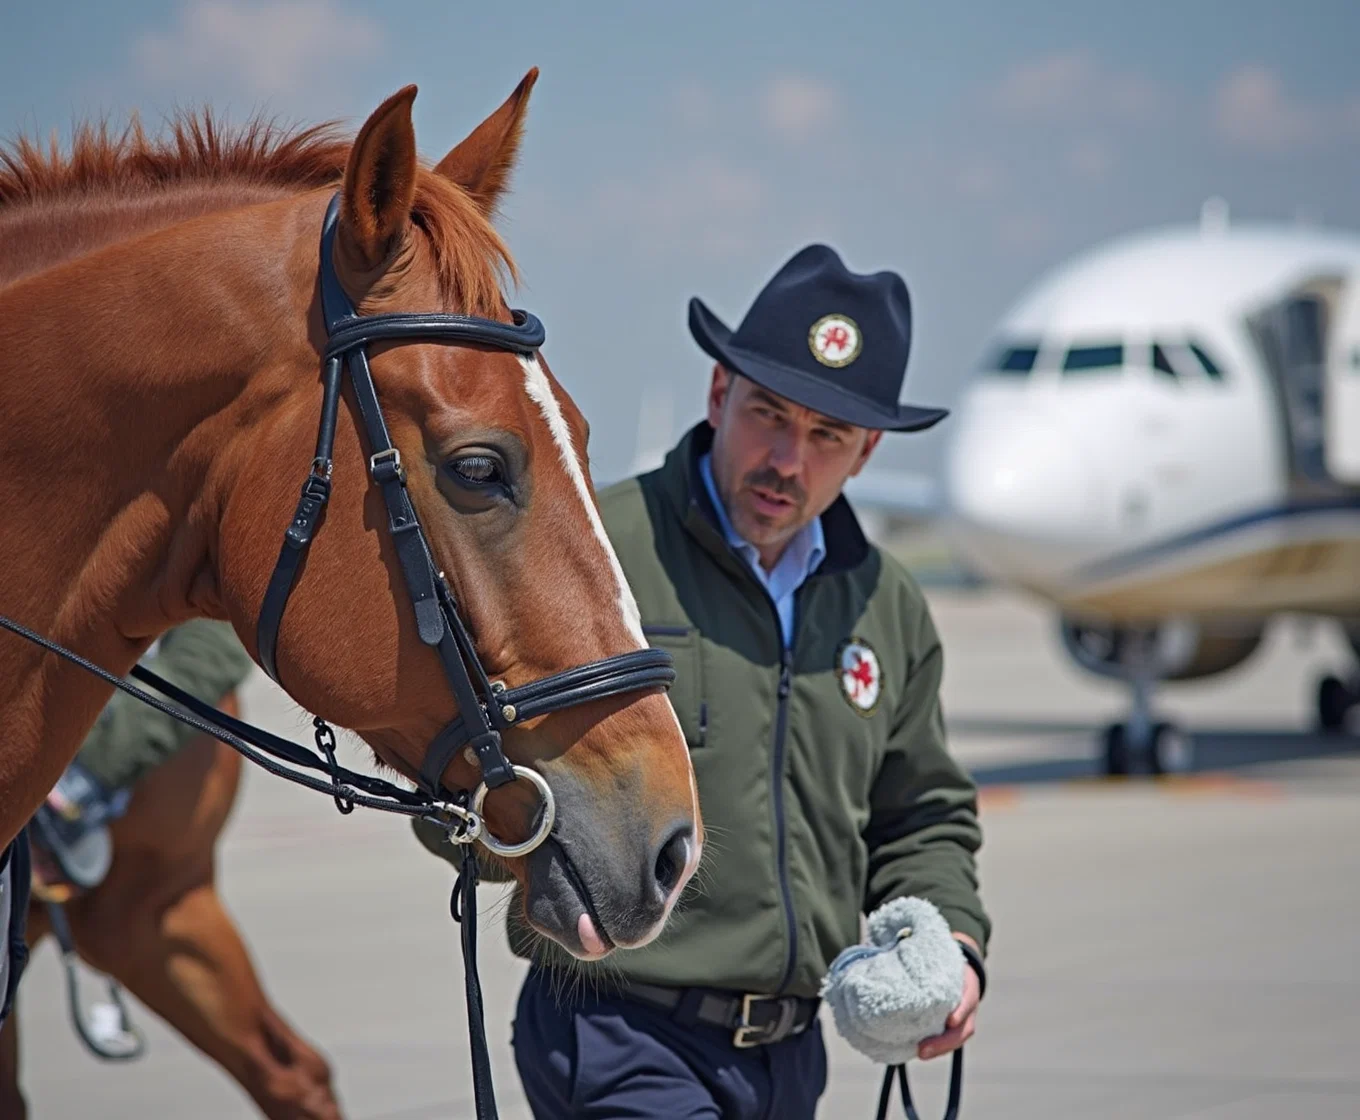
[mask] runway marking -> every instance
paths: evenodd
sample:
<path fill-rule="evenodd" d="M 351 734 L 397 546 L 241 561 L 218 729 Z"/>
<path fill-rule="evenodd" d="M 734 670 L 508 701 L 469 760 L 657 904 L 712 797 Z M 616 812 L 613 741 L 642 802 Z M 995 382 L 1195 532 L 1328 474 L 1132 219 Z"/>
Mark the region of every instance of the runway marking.
<path fill-rule="evenodd" d="M 1277 801 L 1287 798 L 1288 790 L 1279 783 L 1219 772 L 1177 775 L 1152 775 L 1142 774 L 1123 776 L 1094 775 L 1032 782 L 1005 783 L 981 786 L 978 791 L 979 811 L 1014 807 L 1029 793 L 1054 790 L 1123 792 L 1144 789 L 1179 798 L 1204 798 L 1222 796 L 1248 800 Z"/>
<path fill-rule="evenodd" d="M 979 811 L 985 810 L 990 811 L 1000 808 L 1004 809 L 1016 805 L 1021 799 L 1021 788 L 1014 785 L 980 786 L 978 793 L 978 799 Z"/>
<path fill-rule="evenodd" d="M 1200 796 L 1226 793 L 1233 796 L 1264 800 L 1279 800 L 1285 797 L 1286 791 L 1277 783 L 1220 772 L 1208 772 L 1197 774 L 1158 776 L 1152 781 L 1172 795 L 1185 796 Z"/>

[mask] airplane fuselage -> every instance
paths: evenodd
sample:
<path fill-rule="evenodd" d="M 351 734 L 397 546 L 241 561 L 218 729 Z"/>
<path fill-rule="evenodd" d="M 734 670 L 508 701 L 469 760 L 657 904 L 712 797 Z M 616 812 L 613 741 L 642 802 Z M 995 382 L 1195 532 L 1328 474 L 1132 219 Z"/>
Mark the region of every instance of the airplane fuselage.
<path fill-rule="evenodd" d="M 1001 321 L 991 355 L 956 412 L 947 465 L 948 522 L 955 545 L 983 575 L 1028 589 L 1054 603 L 1065 616 L 1134 625 L 1179 617 L 1244 620 L 1286 611 L 1318 612 L 1360 622 L 1360 238 L 1295 228 L 1207 232 L 1191 229 L 1140 235 L 1080 257 L 1040 283 Z"/>

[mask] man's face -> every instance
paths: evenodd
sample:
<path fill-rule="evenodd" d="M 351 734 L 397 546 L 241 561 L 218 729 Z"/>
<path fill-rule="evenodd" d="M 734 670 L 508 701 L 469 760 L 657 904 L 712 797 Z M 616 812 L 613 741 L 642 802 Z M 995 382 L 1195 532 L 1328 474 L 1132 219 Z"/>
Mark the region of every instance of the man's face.
<path fill-rule="evenodd" d="M 790 539 L 834 502 L 847 479 L 859 472 L 883 433 L 845 424 L 773 394 L 717 364 L 714 369 L 708 404 L 708 419 L 715 431 L 712 457 L 715 482 L 736 532 L 757 548 L 767 569 L 774 564 Z"/>

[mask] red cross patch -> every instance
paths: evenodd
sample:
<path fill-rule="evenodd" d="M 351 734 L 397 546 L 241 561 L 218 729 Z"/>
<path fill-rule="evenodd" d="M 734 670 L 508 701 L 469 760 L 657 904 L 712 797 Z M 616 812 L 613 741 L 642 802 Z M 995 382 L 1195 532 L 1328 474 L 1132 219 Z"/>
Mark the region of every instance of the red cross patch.
<path fill-rule="evenodd" d="M 881 667 L 876 653 L 869 644 L 861 639 L 850 639 L 842 644 L 837 654 L 837 674 L 842 693 L 849 704 L 859 713 L 867 716 L 876 709 L 881 693 Z"/>

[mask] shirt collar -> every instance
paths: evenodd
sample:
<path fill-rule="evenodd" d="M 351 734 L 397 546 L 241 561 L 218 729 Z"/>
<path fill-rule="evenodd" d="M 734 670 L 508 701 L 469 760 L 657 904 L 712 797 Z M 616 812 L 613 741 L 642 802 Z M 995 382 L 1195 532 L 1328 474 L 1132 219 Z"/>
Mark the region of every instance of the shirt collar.
<path fill-rule="evenodd" d="M 825 536 L 820 517 L 814 519 L 791 539 L 775 567 L 775 571 L 791 568 L 796 572 L 799 582 L 812 574 L 821 563 L 826 554 Z M 699 469 L 723 535 L 729 545 L 746 557 L 762 578 L 766 577 L 757 549 L 737 533 L 730 520 L 717 488 L 712 470 L 711 452 L 705 452 L 699 460 Z"/>

